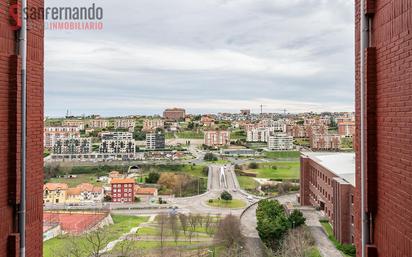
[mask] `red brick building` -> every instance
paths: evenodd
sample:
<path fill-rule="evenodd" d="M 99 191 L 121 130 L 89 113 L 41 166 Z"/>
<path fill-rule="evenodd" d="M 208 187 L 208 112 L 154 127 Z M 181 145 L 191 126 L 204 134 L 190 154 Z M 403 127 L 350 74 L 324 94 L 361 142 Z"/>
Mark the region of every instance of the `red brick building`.
<path fill-rule="evenodd" d="M 0 132 L 0 256 L 19 256 L 20 239 L 18 228 L 18 207 L 21 199 L 20 190 L 20 151 L 21 91 L 21 82 L 20 75 L 21 65 L 18 47 L 18 32 L 14 30 L 14 25 L 9 14 L 9 4 L 14 1 L 1 1 L 0 6 L 0 120 L 1 127 Z M 35 257 L 42 257 L 42 225 L 43 199 L 43 113 L 43 40 L 44 36 L 42 20 L 31 20 L 27 23 L 31 28 L 28 32 L 27 75 L 27 176 L 26 219 L 26 256 Z M 28 7 L 43 7 L 43 0 L 28 0 Z"/>
<path fill-rule="evenodd" d="M 300 192 L 299 199 L 301 205 L 309 205 L 317 207 L 321 210 L 328 219 L 333 228 L 334 234 L 337 240 L 342 243 L 354 243 L 354 237 L 353 195 L 355 184 L 355 155 L 352 153 L 311 153 L 306 153 L 301 156 Z"/>
<path fill-rule="evenodd" d="M 163 113 L 163 118 L 170 121 L 177 121 L 185 119 L 186 113 L 185 109 L 179 108 L 172 108 L 170 109 L 166 109 Z"/>
<path fill-rule="evenodd" d="M 330 151 L 328 150 L 334 151 L 339 150 L 340 146 L 340 136 L 336 134 L 313 134 L 310 138 L 310 146 L 312 150 L 317 151 Z"/>
<path fill-rule="evenodd" d="M 131 178 L 113 178 L 110 183 L 111 183 L 111 191 L 112 201 L 115 202 L 132 202 L 134 201 L 135 185 L 135 180 Z"/>
<path fill-rule="evenodd" d="M 205 131 L 204 134 L 204 144 L 208 146 L 221 146 L 230 145 L 230 132 L 228 131 L 217 130 L 214 130 L 210 131 Z"/>
<path fill-rule="evenodd" d="M 365 147 L 365 170 L 364 174 L 365 196 L 365 208 L 366 226 L 364 230 L 366 244 L 364 257 L 408 257 L 412 255 L 412 111 L 412 0 L 382 0 L 366 1 L 365 12 L 361 11 L 360 1 L 356 0 L 356 32 L 355 36 L 356 56 L 356 119 L 357 185 L 361 183 L 361 119 L 360 115 L 361 105 L 361 53 L 365 53 L 365 90 L 363 95 L 367 107 L 365 113 L 365 138 L 363 146 Z M 356 240 L 359 257 L 362 252 L 361 236 L 362 232 L 361 215 L 361 189 L 358 185 L 355 200 L 356 220 Z M 361 34 L 360 23 L 361 15 L 365 15 L 370 18 L 371 24 L 366 49 L 361 48 Z"/>

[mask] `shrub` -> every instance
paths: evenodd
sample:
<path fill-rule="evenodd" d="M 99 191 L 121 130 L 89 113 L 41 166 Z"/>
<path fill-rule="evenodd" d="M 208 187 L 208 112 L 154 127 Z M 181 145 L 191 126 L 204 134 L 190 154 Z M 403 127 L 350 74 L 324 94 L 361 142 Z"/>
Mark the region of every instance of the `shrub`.
<path fill-rule="evenodd" d="M 301 211 L 295 209 L 295 211 L 294 209 L 288 218 L 290 223 L 290 224 L 292 228 L 296 228 L 304 224 L 306 220 L 306 219 Z"/>
<path fill-rule="evenodd" d="M 146 183 L 152 184 L 156 184 L 158 181 L 160 177 L 160 174 L 156 172 L 150 172 L 147 178 L 146 179 Z"/>
<path fill-rule="evenodd" d="M 356 249 L 354 245 L 350 244 L 338 244 L 337 247 L 337 249 L 341 251 L 347 255 L 352 256 L 356 256 Z"/>
<path fill-rule="evenodd" d="M 141 202 L 141 201 L 140 197 L 135 196 L 134 201 L 138 203 Z"/>
<path fill-rule="evenodd" d="M 232 196 L 229 192 L 225 191 L 224 190 L 221 194 L 220 198 L 223 200 L 228 201 L 232 200 Z"/>
<path fill-rule="evenodd" d="M 213 199 L 209 199 L 208 201 L 209 203 L 213 203 Z"/>
<path fill-rule="evenodd" d="M 204 157 L 204 160 L 207 161 L 216 161 L 219 159 L 212 153 L 206 153 Z"/>
<path fill-rule="evenodd" d="M 255 169 L 259 168 L 259 165 L 255 162 L 251 162 L 250 164 L 249 162 L 248 168 L 251 169 Z"/>

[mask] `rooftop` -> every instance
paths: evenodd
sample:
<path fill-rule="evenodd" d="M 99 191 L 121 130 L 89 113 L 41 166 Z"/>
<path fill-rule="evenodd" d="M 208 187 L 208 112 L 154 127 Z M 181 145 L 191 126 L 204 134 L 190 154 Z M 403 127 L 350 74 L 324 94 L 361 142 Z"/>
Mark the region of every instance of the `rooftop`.
<path fill-rule="evenodd" d="M 135 180 L 131 178 L 114 178 L 111 180 L 111 184 L 127 184 L 131 183 L 134 184 L 135 182 Z"/>
<path fill-rule="evenodd" d="M 340 177 L 351 184 L 351 185 L 355 186 L 355 153 L 341 153 L 319 152 L 306 152 L 302 154 L 307 156 L 321 165 L 336 175 Z"/>

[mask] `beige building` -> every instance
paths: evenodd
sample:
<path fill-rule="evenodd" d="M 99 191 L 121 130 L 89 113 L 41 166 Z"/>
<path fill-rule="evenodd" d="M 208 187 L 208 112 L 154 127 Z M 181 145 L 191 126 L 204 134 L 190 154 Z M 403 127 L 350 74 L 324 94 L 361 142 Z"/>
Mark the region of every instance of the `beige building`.
<path fill-rule="evenodd" d="M 115 129 L 122 128 L 127 129 L 136 127 L 135 126 L 135 120 L 133 119 L 118 119 L 114 120 L 114 127 Z"/>
<path fill-rule="evenodd" d="M 84 120 L 80 120 L 66 119 L 68 120 L 63 120 L 63 126 L 68 126 L 77 127 L 81 130 L 85 129 L 85 126 L 86 124 Z"/>
<path fill-rule="evenodd" d="M 272 136 L 269 136 L 268 141 L 268 148 L 269 150 L 280 151 L 292 150 L 293 148 L 293 137 L 288 135 L 284 133 L 276 133 Z"/>
<path fill-rule="evenodd" d="M 87 121 L 87 124 L 89 128 L 107 128 L 110 124 L 110 122 L 108 120 L 104 119 L 91 119 Z"/>
<path fill-rule="evenodd" d="M 146 132 L 153 131 L 157 129 L 158 128 L 164 128 L 164 121 L 161 119 L 145 119 L 143 122 L 143 128 L 142 130 Z"/>
<path fill-rule="evenodd" d="M 65 203 L 66 199 L 66 193 L 68 189 L 68 188 L 67 184 L 63 183 L 46 183 L 43 187 L 43 203 L 50 203 L 52 204 Z"/>

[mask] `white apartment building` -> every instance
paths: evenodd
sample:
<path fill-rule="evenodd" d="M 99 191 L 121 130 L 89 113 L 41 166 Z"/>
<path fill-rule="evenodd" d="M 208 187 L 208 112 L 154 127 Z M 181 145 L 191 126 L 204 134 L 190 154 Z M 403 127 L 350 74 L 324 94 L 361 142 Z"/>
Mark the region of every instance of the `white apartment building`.
<path fill-rule="evenodd" d="M 163 133 L 159 132 L 154 132 L 152 133 L 147 133 L 146 136 L 146 149 L 155 150 L 160 149 L 164 149 L 165 147 L 165 136 Z"/>
<path fill-rule="evenodd" d="M 133 134 L 129 132 L 106 132 L 101 134 L 102 142 L 99 149 L 99 153 L 114 156 L 121 155 L 125 155 L 130 157 L 134 157 L 135 151 L 135 141 L 133 138 Z"/>
<path fill-rule="evenodd" d="M 122 128 L 127 129 L 136 127 L 135 126 L 135 120 L 133 119 L 116 119 L 114 122 L 114 127 L 115 129 Z"/>
<path fill-rule="evenodd" d="M 273 128 L 265 127 L 263 128 L 258 128 L 252 129 L 247 131 L 247 141 L 250 142 L 267 142 L 269 138 L 270 135 L 274 132 Z"/>
<path fill-rule="evenodd" d="M 51 148 L 57 139 L 62 139 L 70 137 L 80 137 L 80 128 L 76 126 L 57 126 L 53 127 L 45 127 L 44 130 L 44 147 L 47 148 Z"/>
<path fill-rule="evenodd" d="M 286 132 L 287 121 L 283 119 L 276 120 L 268 119 L 264 119 L 260 121 L 259 122 L 257 125 L 258 128 L 272 128 L 273 131 L 280 132 Z"/>
<path fill-rule="evenodd" d="M 283 133 L 276 133 L 272 136 L 269 136 L 268 143 L 268 149 L 270 150 L 274 150 L 278 151 L 283 150 L 292 150 L 293 148 L 293 137 Z"/>

